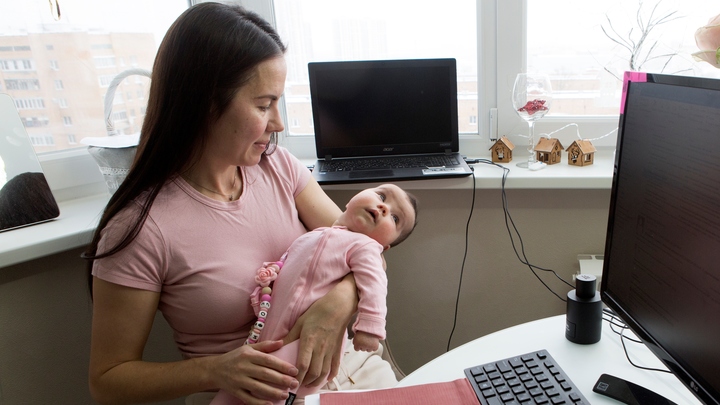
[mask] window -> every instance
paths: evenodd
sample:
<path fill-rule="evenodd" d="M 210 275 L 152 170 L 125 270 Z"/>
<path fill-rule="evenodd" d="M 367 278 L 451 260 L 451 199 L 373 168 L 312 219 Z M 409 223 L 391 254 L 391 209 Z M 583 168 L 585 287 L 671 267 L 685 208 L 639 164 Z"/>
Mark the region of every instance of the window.
<path fill-rule="evenodd" d="M 33 128 L 46 127 L 49 125 L 49 121 L 48 117 L 43 117 L 31 116 L 29 117 L 24 117 L 23 120 L 24 126 L 27 128 Z"/>
<path fill-rule="evenodd" d="M 115 60 L 116 60 L 115 56 L 96 56 L 98 57 L 94 57 L 94 59 L 95 67 L 100 69 L 105 68 L 112 68 L 116 66 Z"/>
<path fill-rule="evenodd" d="M 315 61 L 342 60 L 430 58 L 452 57 L 457 59 L 459 91 L 464 97 L 459 97 L 460 111 L 477 111 L 476 0 L 459 0 L 443 3 L 441 8 L 436 2 L 385 0 L 354 1 L 318 0 L 297 1 L 291 0 L 274 0 L 278 31 L 289 47 L 286 56 L 288 63 L 288 73 L 285 94 L 288 127 L 286 131 L 289 136 L 313 134 L 312 118 L 308 82 L 307 63 Z M 462 116 L 460 132 L 477 135 L 477 127 L 468 124 L 470 118 Z"/>
<path fill-rule="evenodd" d="M 82 138 L 106 135 L 103 97 L 107 88 L 100 85 L 100 75 L 113 77 L 127 68 L 130 60 L 137 67 L 151 69 L 157 48 L 168 27 L 188 6 L 189 0 L 127 0 L 119 2 L 88 0 L 60 0 L 61 18 L 56 21 L 46 0 L 24 0 L 15 2 L 0 2 L 0 61 L 13 61 L 12 71 L 6 71 L 6 64 L 0 64 L 0 90 L 7 93 L 16 100 L 22 100 L 23 108 L 19 113 L 59 201 L 106 190 L 96 165 L 81 142 Z M 115 107 L 121 110 L 133 108 L 144 112 L 146 100 L 135 98 Z M 138 131 L 142 120 L 141 115 L 134 121 L 132 131 Z M 72 117 L 72 126 L 66 126 L 64 117 Z M 140 88 L 146 88 L 150 80 L 145 77 Z M 44 107 L 39 108 L 41 99 Z"/>
<path fill-rule="evenodd" d="M 111 74 L 109 75 L 102 75 L 98 76 L 98 80 L 100 88 L 101 87 L 108 87 L 115 76 L 115 74 Z"/>
<path fill-rule="evenodd" d="M 29 134 L 38 138 L 55 137 L 55 142 L 39 141 L 33 143 L 38 154 L 66 149 L 84 147 L 79 141 L 88 136 L 103 136 L 106 132 L 104 123 L 103 96 L 111 80 L 124 69 L 124 61 L 130 61 L 138 67 L 151 69 L 157 48 L 168 27 L 188 5 L 188 0 L 160 0 L 149 2 L 142 0 L 128 0 L 120 2 L 100 2 L 93 0 L 69 0 L 59 2 L 62 14 L 58 22 L 54 19 L 46 0 L 26 0 L 0 4 L 0 79 L 10 96 L 21 101 L 21 114 Z M 128 108 L 138 108 L 147 101 L 127 100 L 118 106 L 124 110 Z M 31 114 L 44 99 L 43 121 Z M 76 140 L 69 142 L 69 129 Z M 149 79 L 144 78 L 143 85 L 149 83 Z"/>
<path fill-rule="evenodd" d="M 115 111 L 111 114 L 111 118 L 115 121 L 126 120 L 128 119 L 126 111 Z"/>
<path fill-rule="evenodd" d="M 39 80 L 35 79 L 5 79 L 5 85 L 8 90 L 39 90 L 40 88 L 39 84 Z"/>
<path fill-rule="evenodd" d="M 43 146 L 52 146 L 55 144 L 53 135 L 45 134 L 43 135 L 31 135 L 30 138 L 32 145 L 36 147 Z"/>
<path fill-rule="evenodd" d="M 45 109 L 45 104 L 43 98 L 18 98 L 13 101 L 15 101 L 15 105 L 18 110 L 41 109 Z"/>
<path fill-rule="evenodd" d="M 582 2 L 567 0 L 458 0 L 449 2 L 397 0 L 242 0 L 243 4 L 274 20 L 284 41 L 288 44 L 288 78 L 283 103 L 288 124 L 282 142 L 301 158 L 314 157 L 313 127 L 307 79 L 307 62 L 325 60 L 454 57 L 458 60 L 458 98 L 462 153 L 471 156 L 487 153 L 490 138 L 505 134 L 518 144 L 528 127 L 511 108 L 510 94 L 515 74 L 531 68 L 550 71 L 560 100 L 537 125 L 538 133 L 549 132 L 576 121 L 583 137 L 591 139 L 608 133 L 617 127 L 617 83 L 602 73 L 605 66 L 620 70 L 627 55 L 602 33 L 601 25 L 610 17 L 620 33 L 633 23 L 638 1 Z M 23 103 L 21 114 L 41 160 L 67 155 L 48 153 L 75 148 L 80 154 L 84 137 L 105 135 L 103 99 L 109 83 L 116 74 L 130 67 L 152 68 L 155 52 L 167 28 L 188 5 L 188 0 L 101 2 L 93 0 L 68 0 L 62 3 L 62 20 L 54 21 L 45 0 L 0 3 L 0 89 Z M 694 52 L 693 32 L 718 12 L 714 0 L 644 0 L 645 7 L 659 2 L 659 12 L 678 10 L 679 19 L 657 29 L 680 60 L 692 66 L 689 74 L 717 77 L 720 71 L 703 62 L 693 62 L 687 53 Z M 136 76 L 123 81 L 124 100 L 113 106 L 114 112 L 139 111 L 137 119 L 126 118 L 126 133 L 138 132 L 144 113 L 149 79 Z M 595 146 L 614 145 L 614 137 L 607 137 Z M 73 127 L 64 127 L 63 116 L 73 117 Z M 78 178 L 71 172 L 60 177 Z M 601 111 L 589 112 L 599 106 Z"/>
<path fill-rule="evenodd" d="M 617 116 L 619 110 L 623 71 L 631 70 L 686 75 L 698 75 L 720 77 L 720 72 L 706 63 L 697 63 L 690 55 L 697 50 L 693 33 L 716 13 L 716 2 L 707 0 L 685 0 L 681 1 L 652 0 L 638 1 L 616 0 L 608 2 L 581 2 L 570 0 L 527 1 L 527 69 L 546 72 L 551 76 L 554 98 L 549 115 L 594 115 Z M 642 33 L 648 33 L 644 43 L 634 51 L 628 49 L 632 42 L 639 44 Z"/>
<path fill-rule="evenodd" d="M 35 70 L 33 61 L 28 59 L 14 59 L 16 60 L 8 59 L 0 59 L 0 71 L 10 72 L 17 71 L 31 71 Z"/>
<path fill-rule="evenodd" d="M 657 27 L 652 36 L 658 43 L 656 57 L 668 52 L 677 53 L 673 60 L 692 67 L 688 72 L 669 66 L 665 73 L 717 77 L 720 72 L 704 62 L 695 62 L 689 54 L 697 50 L 694 45 L 694 31 L 717 14 L 716 2 L 709 0 L 648 0 L 597 2 L 593 3 L 556 0 L 543 1 L 523 0 L 505 0 L 498 2 L 479 0 L 482 5 L 480 21 L 484 30 L 494 31 L 498 40 L 482 42 L 481 59 L 497 61 L 490 68 L 484 84 L 486 92 L 479 97 L 480 103 L 489 109 L 496 108 L 498 134 L 512 136 L 527 134 L 527 124 L 519 119 L 510 106 L 510 95 L 515 74 L 529 69 L 550 71 L 554 86 L 558 91 L 561 99 L 548 115 L 536 123 L 536 134 L 549 133 L 560 129 L 570 123 L 577 123 L 581 138 L 592 139 L 595 146 L 614 146 L 620 100 L 616 97 L 618 83 L 603 77 L 605 66 L 623 72 L 629 56 L 603 34 L 601 26 L 609 17 L 620 34 L 625 36 L 639 15 L 647 19 L 646 11 L 657 5 L 656 17 L 676 10 L 677 19 Z M 575 129 L 571 127 L 556 134 L 564 144 L 576 139 Z M 581 86 L 576 82 L 589 76 L 590 71 L 599 72 L 593 84 Z M 573 109 L 586 110 L 588 105 L 601 107 L 605 111 L 593 112 L 572 113 Z M 654 61 L 644 66 L 647 71 L 658 71 Z M 480 128 L 486 127 L 484 113 L 479 116 Z M 640 3 L 645 9 L 640 15 L 637 11 Z M 580 106 L 567 100 L 574 97 Z M 524 142 L 519 137 L 513 141 Z"/>

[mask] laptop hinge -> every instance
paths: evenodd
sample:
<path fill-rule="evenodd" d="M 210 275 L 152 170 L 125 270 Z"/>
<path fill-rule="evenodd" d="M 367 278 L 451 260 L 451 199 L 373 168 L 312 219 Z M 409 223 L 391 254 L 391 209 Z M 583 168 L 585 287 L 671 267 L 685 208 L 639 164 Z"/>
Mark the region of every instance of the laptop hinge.
<path fill-rule="evenodd" d="M 325 160 L 327 162 L 331 161 L 332 159 L 332 155 L 325 155 L 324 161 Z"/>

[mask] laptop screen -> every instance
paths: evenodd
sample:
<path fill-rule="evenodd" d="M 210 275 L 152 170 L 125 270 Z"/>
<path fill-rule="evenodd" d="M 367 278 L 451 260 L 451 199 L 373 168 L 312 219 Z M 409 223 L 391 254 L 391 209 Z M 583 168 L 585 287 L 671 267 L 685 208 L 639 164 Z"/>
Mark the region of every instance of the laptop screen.
<path fill-rule="evenodd" d="M 58 206 L 43 172 L 42 167 L 35 153 L 31 140 L 28 136 L 14 101 L 8 94 L 0 93 L 0 232 L 7 231 L 20 227 L 42 222 L 57 218 L 60 213 Z"/>
<path fill-rule="evenodd" d="M 314 62 L 308 64 L 310 90 L 318 158 L 333 157 L 345 157 L 458 152 L 457 80 L 455 59 L 415 59 L 408 60 L 351 61 L 343 62 Z"/>

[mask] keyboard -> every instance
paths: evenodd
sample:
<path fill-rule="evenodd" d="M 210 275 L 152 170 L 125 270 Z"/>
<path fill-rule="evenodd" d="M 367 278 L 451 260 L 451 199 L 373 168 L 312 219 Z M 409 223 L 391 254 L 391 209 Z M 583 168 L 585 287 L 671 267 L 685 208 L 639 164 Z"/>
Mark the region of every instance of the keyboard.
<path fill-rule="evenodd" d="M 468 368 L 464 371 L 482 405 L 556 405 L 560 404 L 577 405 L 588 405 L 589 403 L 563 370 L 546 350 L 540 350 L 534 352 Z"/>
<path fill-rule="evenodd" d="M 392 157 L 360 158 L 333 160 L 321 162 L 320 172 L 327 172 L 359 170 L 390 169 L 420 167 L 424 168 L 429 167 L 453 166 L 459 164 L 456 158 L 449 156 L 438 155 L 436 156 L 414 156 Z"/>

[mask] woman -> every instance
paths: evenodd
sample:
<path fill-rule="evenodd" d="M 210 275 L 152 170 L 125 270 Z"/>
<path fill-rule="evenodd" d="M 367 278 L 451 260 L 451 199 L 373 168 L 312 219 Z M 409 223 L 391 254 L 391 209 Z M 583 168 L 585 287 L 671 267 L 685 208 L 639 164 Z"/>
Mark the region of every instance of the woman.
<path fill-rule="evenodd" d="M 292 241 L 309 229 L 331 225 L 341 212 L 309 174 L 308 170 L 284 149 L 275 146 L 277 132 L 284 130 L 277 104 L 286 83 L 285 48 L 273 28 L 256 15 L 239 7 L 203 2 L 187 10 L 169 29 L 155 60 L 146 116 L 136 158 L 130 173 L 110 200 L 85 257 L 91 259 L 93 310 L 89 385 L 94 398 L 100 403 L 129 403 L 165 400 L 200 392 L 224 389 L 251 405 L 284 398 L 299 385 L 317 386 L 326 383 L 320 376 L 337 373 L 342 335 L 358 303 L 353 278 L 346 278 L 302 317 L 283 342 L 301 339 L 297 367 L 266 354 L 282 347 L 282 340 L 242 346 L 255 315 L 248 301 L 254 286 L 255 269 L 269 257 L 280 257 Z M 157 309 L 166 317 L 185 360 L 172 363 L 153 363 L 142 361 L 143 350 Z"/>

